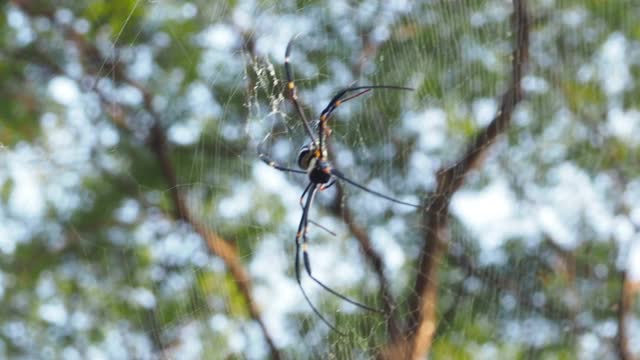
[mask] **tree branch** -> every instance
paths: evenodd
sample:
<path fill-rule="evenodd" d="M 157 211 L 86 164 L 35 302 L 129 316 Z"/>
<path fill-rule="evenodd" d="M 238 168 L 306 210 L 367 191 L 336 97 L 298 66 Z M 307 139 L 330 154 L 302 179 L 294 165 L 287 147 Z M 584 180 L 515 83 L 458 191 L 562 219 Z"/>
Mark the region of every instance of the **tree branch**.
<path fill-rule="evenodd" d="M 634 357 L 629 347 L 626 320 L 632 306 L 633 300 L 633 283 L 629 280 L 627 271 L 623 270 L 621 273 L 621 288 L 617 314 L 618 320 L 618 332 L 616 340 L 616 346 L 618 354 L 621 360 L 633 360 Z"/>
<path fill-rule="evenodd" d="M 166 181 L 170 192 L 175 212 L 174 218 L 188 223 L 201 236 L 210 252 L 214 255 L 220 257 L 237 284 L 247 304 L 250 315 L 259 325 L 271 352 L 271 358 L 276 359 L 282 358 L 276 346 L 261 317 L 259 308 L 252 295 L 250 278 L 241 261 L 234 246 L 193 217 L 186 203 L 178 185 L 177 176 L 170 155 L 169 145 L 164 130 L 161 125 L 160 116 L 152 107 L 152 94 L 141 84 L 129 78 L 123 70 L 122 65 L 115 60 L 111 62 L 101 57 L 99 51 L 94 44 L 87 42 L 83 36 L 70 27 L 66 27 L 62 29 L 66 37 L 78 48 L 80 58 L 90 59 L 102 64 L 108 64 L 114 78 L 138 89 L 143 95 L 145 111 L 154 119 L 147 141 L 151 150 L 157 158 L 162 174 Z M 53 17 L 53 12 L 35 8 L 28 0 L 13 0 L 14 4 L 28 14 L 42 16 Z M 105 97 L 98 89 L 94 89 L 100 97 L 103 106 L 111 107 L 115 104 L 109 104 Z M 61 74 L 66 75 L 61 67 L 57 67 Z M 102 74 L 92 74 L 97 77 Z"/>
<path fill-rule="evenodd" d="M 185 201 L 179 186 L 176 173 L 170 155 L 166 134 L 160 123 L 160 116 L 151 108 L 152 98 L 150 93 L 138 83 L 125 78 L 125 82 L 139 89 L 144 95 L 145 110 L 152 115 L 154 121 L 148 139 L 148 143 L 159 163 L 170 192 L 175 212 L 174 217 L 187 223 L 202 237 L 211 253 L 221 258 L 238 286 L 247 304 L 250 315 L 260 326 L 271 353 L 271 358 L 280 359 L 281 357 L 265 324 L 261 317 L 259 308 L 252 295 L 250 278 L 241 261 L 234 246 L 193 217 Z"/>
<path fill-rule="evenodd" d="M 144 93 L 144 102 L 146 111 L 151 114 L 154 120 L 148 140 L 149 145 L 159 162 L 164 176 L 168 184 L 175 209 L 175 218 L 190 224 L 195 231 L 205 240 L 208 249 L 215 255 L 221 258 L 238 286 L 241 293 L 245 299 L 251 316 L 259 325 L 271 352 L 271 358 L 280 359 L 281 357 L 269 332 L 261 317 L 259 308 L 251 293 L 251 282 L 248 274 L 241 262 L 234 246 L 193 217 L 186 203 L 178 185 L 177 177 L 170 156 L 166 134 L 160 123 L 160 117 L 151 106 L 152 95 L 138 83 L 131 81 L 127 81 L 130 85 L 134 86 Z"/>
<path fill-rule="evenodd" d="M 509 126 L 516 104 L 522 99 L 521 80 L 528 57 L 529 45 L 529 21 L 526 6 L 526 0 L 514 0 L 514 13 L 512 19 L 515 37 L 510 86 L 503 95 L 498 113 L 491 123 L 475 136 L 460 159 L 451 166 L 438 170 L 436 175 L 437 183 L 436 190 L 424 215 L 424 244 L 419 256 L 419 262 L 415 287 L 415 297 L 410 301 L 412 311 L 407 330 L 408 336 L 406 340 L 391 345 L 381 356 L 385 357 L 421 359 L 429 351 L 437 325 L 438 268 L 449 241 L 449 231 L 448 224 L 450 200 L 454 194 L 463 184 L 471 170 L 479 167 L 496 138 Z"/>
<path fill-rule="evenodd" d="M 616 350 L 621 360 L 632 360 L 637 359 L 633 354 L 629 345 L 629 338 L 627 326 L 627 318 L 632 309 L 635 295 L 638 291 L 638 283 L 629 278 L 628 269 L 630 265 L 628 254 L 625 268 L 620 271 L 621 288 L 617 308 L 617 324 L 618 330 L 616 338 Z M 615 170 L 614 176 L 620 189 L 620 194 L 627 190 L 623 187 L 630 182 L 620 170 Z M 620 213 L 624 214 L 627 218 L 631 218 L 631 209 L 622 200 L 618 206 Z M 636 240 L 632 240 L 624 249 L 620 247 L 619 251 L 629 254 Z M 634 224 L 634 230 L 636 234 L 640 234 L 640 226 Z"/>

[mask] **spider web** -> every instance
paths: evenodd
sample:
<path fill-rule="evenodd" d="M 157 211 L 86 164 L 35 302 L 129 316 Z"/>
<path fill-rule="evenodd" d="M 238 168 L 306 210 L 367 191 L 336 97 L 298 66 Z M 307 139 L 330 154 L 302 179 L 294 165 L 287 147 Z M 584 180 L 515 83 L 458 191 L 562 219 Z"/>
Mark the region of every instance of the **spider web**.
<path fill-rule="evenodd" d="M 5 355 L 93 358 L 267 358 L 273 355 L 228 262 L 209 248 L 193 223 L 229 242 L 251 281 L 251 293 L 268 334 L 285 358 L 370 358 L 389 347 L 388 320 L 342 301 L 302 276 L 304 289 L 323 315 L 347 336 L 334 333 L 310 310 L 294 278 L 294 237 L 302 212 L 299 202 L 307 176 L 280 172 L 258 160 L 258 146 L 279 162 L 295 169 L 299 148 L 309 142 L 299 117 L 284 96 L 284 48 L 297 35 L 290 59 L 303 108 L 314 126 L 321 110 L 339 89 L 353 85 L 383 84 L 414 87 L 415 92 L 377 90 L 342 105 L 330 121 L 332 163 L 352 180 L 407 202 L 426 204 L 436 196 L 437 170 L 457 165 L 474 136 L 491 123 L 510 84 L 513 46 L 512 1 L 405 2 L 320 3 L 123 1 L 123 10 L 57 8 L 52 18 L 16 4 L 4 8 L 18 48 L 33 43 L 56 55 L 74 43 L 60 29 L 70 26 L 94 43 L 100 56 L 94 70 L 80 51 L 53 63 L 62 63 L 63 72 L 50 77 L 51 65 L 35 63 L 29 80 L 47 85 L 37 140 L 1 149 L 8 175 L 1 175 L 6 207 L 0 215 L 11 231 L 1 250 L 19 260 L 23 244 L 37 244 L 43 259 L 42 271 L 34 271 L 35 285 L 8 291 L 3 301 L 31 317 L 8 317 L 2 333 Z M 635 79 L 640 63 L 637 26 L 630 15 L 640 10 L 634 3 L 528 1 L 531 39 L 529 64 L 521 84 L 527 98 L 516 107 L 511 123 L 494 144 L 481 144 L 487 155 L 473 172 L 454 175 L 465 181 L 448 208 L 432 213 L 449 219 L 446 251 L 438 258 L 437 326 L 430 344 L 432 358 L 560 357 L 606 358 L 622 352 L 621 331 L 629 354 L 640 354 L 637 303 L 626 309 L 623 300 L 637 298 L 640 215 L 636 133 L 639 117 Z M 309 248 L 314 274 L 329 286 L 365 304 L 383 308 L 381 285 L 370 255 L 364 254 L 353 227 L 363 230 L 382 262 L 384 278 L 394 299 L 401 338 L 407 339 L 425 235 L 430 232 L 420 213 L 344 184 L 342 197 L 336 187 L 319 193 L 310 213 Z M 165 132 L 176 184 L 169 180 L 151 131 L 156 121 Z M 176 220 L 174 194 L 180 193 L 191 217 Z M 3 267 L 7 284 L 16 283 L 19 265 Z M 91 26 L 107 13 L 114 19 L 109 25 Z M 28 208 L 20 205 L 33 200 L 33 188 L 41 199 Z"/>
<path fill-rule="evenodd" d="M 433 189 L 437 166 L 455 161 L 456 152 L 461 152 L 468 137 L 447 128 L 445 111 L 451 107 L 457 118 L 449 126 L 480 126 L 498 105 L 488 96 L 477 102 L 474 109 L 464 108 L 452 101 L 434 98 L 432 92 L 469 95 L 481 90 L 473 88 L 482 81 L 482 74 L 471 76 L 481 67 L 471 59 L 484 53 L 492 54 L 494 63 L 507 56 L 509 37 L 508 8 L 494 8 L 485 4 L 478 7 L 478 17 L 492 18 L 495 33 L 503 32 L 502 38 L 488 35 L 486 31 L 467 23 L 461 26 L 466 37 L 453 41 L 479 44 L 467 53 L 454 51 L 458 56 L 471 58 L 461 66 L 447 68 L 446 59 L 423 56 L 426 48 L 437 47 L 438 37 L 446 38 L 446 32 L 414 37 L 414 41 L 402 41 L 402 37 L 422 24 L 423 20 L 410 14 L 410 8 L 387 8 L 367 19 L 361 19 L 363 25 L 381 17 L 387 20 L 370 31 L 372 47 L 382 47 L 388 41 L 398 45 L 388 50 L 383 49 L 367 56 L 356 30 L 343 23 L 348 29 L 336 29 L 337 36 L 327 39 L 327 34 L 303 33 L 290 59 L 295 68 L 299 93 L 313 119 L 338 89 L 353 84 L 386 84 L 417 87 L 417 91 L 409 94 L 382 90 L 341 107 L 332 122 L 331 144 L 336 150 L 335 165 L 345 171 L 349 177 L 382 192 L 415 202 L 424 201 L 424 194 Z M 334 237 L 316 227 L 311 230 L 311 253 L 315 275 L 328 283 L 343 288 L 355 288 L 359 300 L 380 305 L 379 284 L 346 224 L 325 209 L 335 202 L 354 214 L 352 222 L 365 228 L 385 262 L 385 270 L 394 294 L 401 294 L 398 306 L 401 318 L 406 318 L 419 247 L 419 240 L 423 230 L 420 219 L 414 211 L 347 187 L 347 196 L 336 200 L 334 193 L 320 194 L 312 216 L 338 234 Z M 298 148 L 307 142 L 299 120 L 291 111 L 282 113 L 281 80 L 268 69 L 277 67 L 270 60 L 256 59 L 252 70 L 257 77 L 256 103 L 262 92 L 269 101 L 269 113 L 257 106 L 252 118 L 250 136 L 262 127 L 256 140 L 261 141 L 265 126 L 271 145 L 271 152 L 276 159 L 293 167 Z M 329 301 L 324 312 L 337 317 L 339 329 L 351 332 L 346 339 L 332 336 L 332 356 L 339 358 L 352 357 L 355 349 L 364 349 L 365 354 L 379 351 L 385 335 L 385 319 L 359 311 L 353 317 L 354 306 L 343 304 L 311 283 L 305 283 L 315 301 Z M 301 212 L 296 200 L 304 183 L 293 179 L 299 191 L 289 198 L 294 215 L 287 224 L 290 242 Z M 436 5 L 423 11 L 432 13 L 434 24 L 459 16 L 450 14 L 446 6 Z M 280 35 L 273 43 L 280 46 L 268 54 L 274 59 L 282 58 L 284 45 L 295 33 Z M 441 68 L 442 75 L 430 80 L 424 72 L 411 70 L 412 66 L 418 69 L 432 67 Z M 315 335 L 304 344 L 321 352 L 326 340 Z M 307 53 L 328 53 L 336 56 L 318 63 Z M 456 299 L 456 292 L 446 287 L 442 289 L 444 299 Z M 292 187 L 289 181 L 273 188 L 279 194 Z M 263 166 L 259 178 L 265 180 L 273 170 Z M 326 334 L 328 328 L 312 317 L 313 324 Z M 284 242 L 282 251 L 291 255 L 292 244 Z M 361 8 L 344 9 L 345 14 L 360 14 Z M 322 28 L 324 23 L 311 23 L 310 28 Z M 498 85 L 494 85 L 492 94 L 497 98 Z M 298 301 L 303 311 L 307 305 Z M 284 307 L 291 310 L 295 302 Z M 370 329 L 358 334 L 361 328 Z M 453 325 L 443 322 L 445 328 Z"/>

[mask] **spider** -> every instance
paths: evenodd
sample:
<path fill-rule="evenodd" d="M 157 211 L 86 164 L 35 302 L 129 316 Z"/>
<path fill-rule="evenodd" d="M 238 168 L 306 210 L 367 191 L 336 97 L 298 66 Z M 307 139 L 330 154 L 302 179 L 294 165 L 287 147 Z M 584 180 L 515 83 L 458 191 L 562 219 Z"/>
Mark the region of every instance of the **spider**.
<path fill-rule="evenodd" d="M 310 142 L 302 147 L 297 158 L 297 164 L 301 169 L 289 168 L 278 163 L 258 148 L 260 159 L 268 165 L 280 171 L 299 174 L 307 174 L 309 182 L 300 198 L 300 204 L 302 208 L 302 214 L 295 238 L 296 251 L 295 256 L 295 268 L 296 280 L 306 301 L 314 312 L 329 328 L 340 334 L 336 327 L 323 316 L 310 300 L 301 284 L 300 272 L 300 253 L 302 249 L 302 258 L 305 270 L 310 278 L 324 289 L 337 297 L 358 307 L 373 312 L 382 313 L 384 312 L 351 299 L 326 285 L 312 274 L 308 249 L 308 240 L 307 235 L 309 222 L 315 223 L 309 219 L 309 212 L 317 193 L 332 187 L 339 179 L 364 191 L 392 202 L 421 209 L 421 206 L 396 199 L 368 188 L 348 178 L 331 164 L 328 158 L 327 138 L 331 131 L 326 123 L 333 113 L 341 104 L 365 94 L 375 89 L 414 90 L 406 87 L 386 85 L 354 86 L 340 89 L 321 113 L 318 121 L 316 137 L 299 102 L 290 63 L 290 53 L 294 39 L 289 41 L 286 48 L 284 65 L 287 81 L 288 96 L 300 118 Z"/>

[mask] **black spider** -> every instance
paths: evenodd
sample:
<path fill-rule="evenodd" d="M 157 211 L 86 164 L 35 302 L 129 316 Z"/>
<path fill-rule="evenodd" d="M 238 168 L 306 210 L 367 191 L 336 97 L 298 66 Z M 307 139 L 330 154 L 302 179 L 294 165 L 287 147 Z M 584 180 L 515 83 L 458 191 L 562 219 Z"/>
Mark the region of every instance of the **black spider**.
<path fill-rule="evenodd" d="M 301 119 L 306 132 L 310 139 L 310 143 L 302 147 L 297 159 L 297 163 L 301 170 L 288 168 L 277 163 L 259 149 L 259 158 L 268 165 L 281 171 L 308 175 L 309 181 L 299 200 L 302 207 L 302 215 L 295 239 L 296 247 L 295 264 L 296 280 L 306 300 L 316 315 L 333 330 L 340 333 L 335 326 L 325 319 L 312 303 L 301 285 L 299 259 L 300 249 L 302 249 L 304 266 L 309 277 L 323 288 L 334 295 L 358 307 L 371 311 L 383 313 L 382 311 L 352 300 L 332 289 L 312 275 L 307 246 L 307 235 L 309 219 L 309 211 L 317 192 L 324 190 L 334 185 L 337 180 L 341 180 L 369 193 L 393 202 L 417 208 L 422 206 L 401 201 L 368 188 L 348 178 L 341 172 L 332 166 L 328 159 L 328 153 L 326 143 L 330 130 L 326 124 L 335 109 L 345 102 L 355 98 L 375 89 L 414 90 L 406 87 L 383 85 L 379 85 L 348 87 L 339 91 L 320 114 L 318 125 L 318 138 L 315 137 L 298 99 L 290 65 L 289 57 L 293 41 L 293 38 L 286 47 L 284 67 L 287 79 L 288 96 Z"/>

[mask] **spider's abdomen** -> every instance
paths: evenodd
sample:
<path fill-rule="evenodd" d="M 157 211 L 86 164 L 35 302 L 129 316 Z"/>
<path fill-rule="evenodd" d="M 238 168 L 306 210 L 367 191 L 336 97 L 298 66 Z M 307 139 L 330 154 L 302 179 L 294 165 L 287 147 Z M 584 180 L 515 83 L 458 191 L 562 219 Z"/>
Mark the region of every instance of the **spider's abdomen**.
<path fill-rule="evenodd" d="M 315 166 L 309 173 L 309 177 L 310 181 L 316 184 L 323 184 L 328 183 L 331 178 L 331 174 L 330 173 L 326 173 L 323 169 L 318 166 Z"/>

